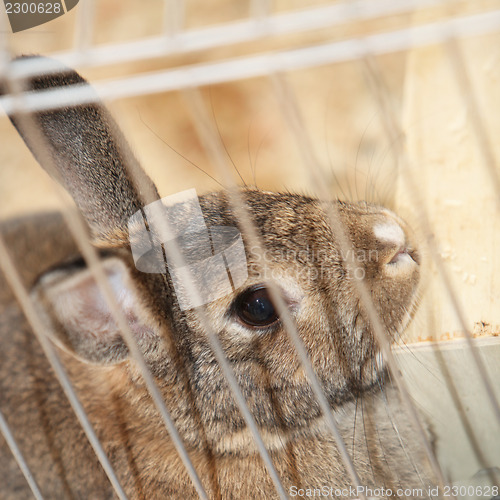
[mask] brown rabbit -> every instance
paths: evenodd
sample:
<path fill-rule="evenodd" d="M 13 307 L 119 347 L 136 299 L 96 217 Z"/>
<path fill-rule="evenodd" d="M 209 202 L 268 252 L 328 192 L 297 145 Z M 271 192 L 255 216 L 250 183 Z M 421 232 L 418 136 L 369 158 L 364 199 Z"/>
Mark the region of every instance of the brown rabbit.
<path fill-rule="evenodd" d="M 404 417 L 394 421 L 400 410 L 399 399 L 387 378 L 369 322 L 365 319 L 355 288 L 321 204 L 317 200 L 296 194 L 273 193 L 243 188 L 241 194 L 266 249 L 267 274 L 231 207 L 225 191 L 201 196 L 198 201 L 206 227 L 239 227 L 244 241 L 247 278 L 231 293 L 214 299 L 203 306 L 217 334 L 288 495 L 305 496 L 308 488 L 332 492 L 352 484 L 300 362 L 266 289 L 270 278 L 279 286 L 349 449 L 363 485 L 391 489 L 393 497 L 404 496 L 397 488 L 423 488 L 429 479 L 421 445 Z M 171 272 L 142 272 L 132 256 L 128 221 L 145 204 L 124 165 L 138 168 L 121 134 L 106 110 L 95 103 L 32 114 L 49 154 L 41 156 L 17 115 L 11 119 L 41 164 L 69 191 L 87 222 L 114 291 L 210 498 L 271 499 L 278 495 L 210 347 L 207 334 L 193 308 L 181 307 Z M 49 213 L 6 222 L 0 229 L 31 296 L 54 328 L 48 329 L 88 415 L 129 498 L 166 499 L 197 498 L 197 493 L 146 390 L 144 383 L 97 284 L 86 266 L 60 215 Z M 113 499 L 114 492 L 7 284 L 0 276 L 0 406 L 46 499 Z M 337 203 L 377 311 L 390 335 L 396 340 L 410 318 L 419 279 L 419 256 L 403 222 L 386 209 L 364 203 Z M 4 441 L 0 436 L 0 497 L 7 500 L 30 498 L 30 492 Z M 28 87 L 39 90 L 86 83 L 77 73 L 65 68 L 60 73 L 31 79 Z M 191 216 L 181 209 L 176 218 L 177 234 L 189 233 Z M 187 256 L 197 250 L 197 240 L 187 240 Z M 152 183 L 142 174 L 144 182 L 154 191 Z"/>

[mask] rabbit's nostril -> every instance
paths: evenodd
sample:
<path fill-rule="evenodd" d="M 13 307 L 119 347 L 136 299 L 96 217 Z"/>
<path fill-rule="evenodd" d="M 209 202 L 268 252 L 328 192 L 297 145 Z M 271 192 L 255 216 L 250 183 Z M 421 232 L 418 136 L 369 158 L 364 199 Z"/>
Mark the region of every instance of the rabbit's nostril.
<path fill-rule="evenodd" d="M 406 238 L 405 239 L 405 234 L 401 226 L 394 221 L 387 222 L 375 225 L 373 229 L 376 239 L 380 242 L 389 246 L 393 246 L 398 249 L 404 247 Z"/>
<path fill-rule="evenodd" d="M 390 220 L 377 224 L 372 228 L 377 242 L 377 246 L 378 260 L 380 264 L 384 264 L 394 268 L 411 264 L 419 263 L 414 258 L 415 252 L 410 247 L 407 241 L 405 232 L 401 226 L 394 220 Z"/>

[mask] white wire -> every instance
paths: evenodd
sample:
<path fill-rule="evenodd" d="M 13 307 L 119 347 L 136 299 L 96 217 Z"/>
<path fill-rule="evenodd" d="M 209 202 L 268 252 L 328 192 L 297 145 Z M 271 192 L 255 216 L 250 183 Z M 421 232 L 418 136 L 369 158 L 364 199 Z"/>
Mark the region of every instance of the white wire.
<path fill-rule="evenodd" d="M 67 225 L 75 240 L 90 271 L 96 280 L 110 309 L 113 318 L 116 322 L 133 359 L 137 364 L 153 402 L 186 469 L 200 498 L 207 500 L 208 497 L 174 422 L 157 385 L 133 334 L 126 318 L 118 303 L 117 298 L 109 281 L 105 274 L 97 252 L 88 240 L 83 223 L 79 217 L 68 210 L 63 212 Z"/>
<path fill-rule="evenodd" d="M 93 33 L 95 10 L 95 4 L 94 0 L 85 0 L 79 3 L 81 4 L 77 10 L 75 35 L 74 38 L 74 49 L 78 57 L 90 60 L 92 56 L 88 53 L 91 51 Z"/>
<path fill-rule="evenodd" d="M 344 260 L 344 264 L 350 272 L 348 274 L 355 277 L 353 281 L 355 292 L 367 315 L 369 322 L 372 326 L 374 335 L 400 394 L 407 413 L 413 421 L 416 430 L 423 445 L 431 465 L 436 474 L 441 486 L 445 485 L 444 476 L 425 433 L 417 411 L 399 370 L 395 363 L 391 349 L 391 345 L 379 315 L 376 310 L 369 288 L 362 279 L 356 279 L 356 264 L 353 257 L 355 253 L 347 233 L 346 227 L 341 220 L 335 203 L 331 203 L 323 207 L 332 231 L 338 240 Z M 281 101 L 283 110 L 286 111 L 287 122 L 294 133 L 298 147 L 304 162 L 304 166 L 310 175 L 311 181 L 318 199 L 323 200 L 330 200 L 330 194 L 327 188 L 328 183 L 325 178 L 324 170 L 320 168 L 313 150 L 311 142 L 303 125 L 296 101 L 289 87 L 281 77 L 275 75 L 272 80 L 277 89 L 276 94 Z"/>
<path fill-rule="evenodd" d="M 444 286 L 468 344 L 472 357 L 484 386 L 493 410 L 498 420 L 500 421 L 500 406 L 494 390 L 492 382 L 484 366 L 468 326 L 463 307 L 451 282 L 448 271 L 438 250 L 438 241 L 432 228 L 426 207 L 417 184 L 409 168 L 409 160 L 401 142 L 397 139 L 404 137 L 401 124 L 388 104 L 387 91 L 384 84 L 379 67 L 369 54 L 367 45 L 364 60 L 368 78 L 376 102 L 380 109 L 384 127 L 389 141 L 393 146 L 392 150 L 396 160 L 400 166 L 403 179 L 408 188 L 414 206 L 419 216 L 425 235 L 425 239 L 432 258 L 435 263 Z M 474 102 L 473 96 L 469 96 L 465 101 L 466 105 L 473 106 Z M 488 170 L 489 164 L 484 162 L 483 167 Z M 480 142 L 480 146 L 488 146 L 488 143 Z"/>
<path fill-rule="evenodd" d="M 336 4 L 263 17 L 261 13 L 257 23 L 252 19 L 181 32 L 171 31 L 165 19 L 164 35 L 130 42 L 110 44 L 89 48 L 82 54 L 78 47 L 72 51 L 52 55 L 71 67 L 82 67 L 88 65 L 94 67 L 126 62 L 139 61 L 146 59 L 209 49 L 217 47 L 230 47 L 238 43 L 255 41 L 267 37 L 297 33 L 331 27 L 345 23 L 410 12 L 417 8 L 438 5 L 440 0 L 407 0 L 403 1 L 385 0 L 354 0 L 353 4 L 357 6 L 357 12 L 353 17 L 353 11 L 342 4 Z M 176 22 L 179 29 L 183 23 L 182 7 L 179 7 L 180 11 Z M 166 2 L 176 4 L 176 0 L 163 0 Z M 263 0 L 257 0 L 255 4 L 260 4 Z M 168 10 L 166 8 L 163 16 L 167 15 Z M 46 70 L 50 73 L 56 68 Z M 457 4 L 463 0 L 457 0 Z M 165 33 L 171 38 L 165 37 Z"/>
<path fill-rule="evenodd" d="M 9 20 L 5 9 L 2 3 L 2 7 L 0 7 L 0 75 L 4 74 L 8 65 L 10 61 L 10 50 L 8 41 L 9 25 Z"/>
<path fill-rule="evenodd" d="M 201 499 L 208 499 L 207 494 L 172 419 L 163 399 L 162 395 L 140 350 L 126 318 L 118 303 L 117 299 L 100 263 L 96 249 L 89 242 L 85 227 L 81 219 L 70 209 L 66 209 L 62 214 L 72 235 L 86 262 L 90 271 L 96 280 L 110 309 L 112 317 L 116 322 L 131 354 L 138 366 L 148 390 L 178 453 Z M 46 149 L 42 136 L 30 114 L 25 113 L 18 116 L 26 133 L 30 136 L 32 147 L 45 165 L 52 165 L 53 159 Z M 111 465 L 102 451 L 96 452 L 100 460 L 104 460 L 103 466 L 120 498 L 126 498 L 124 493 L 115 476 Z M 74 403 L 70 400 L 85 430 L 90 425 L 83 409 L 78 401 Z M 64 387 L 71 387 L 71 382 L 64 370 L 59 368 L 58 375 Z M 60 364 L 58 357 L 52 353 L 50 343 L 44 338 L 47 347 L 43 347 L 47 356 L 51 355 L 55 359 L 48 358 L 53 363 Z M 90 428 L 88 437 L 94 447 L 93 436 Z M 62 188 L 55 189 L 55 194 L 62 196 Z M 24 94 L 20 94 L 19 96 L 21 106 Z"/>
<path fill-rule="evenodd" d="M 21 451 L 3 414 L 0 409 L 0 433 L 4 436 L 5 440 L 11 451 L 31 490 L 36 500 L 44 500 L 38 485 Z"/>
<path fill-rule="evenodd" d="M 179 42 L 180 34 L 184 24 L 185 11 L 184 2 L 181 0 L 164 0 L 163 5 L 163 27 L 164 39 L 162 40 L 155 38 L 158 47 L 163 47 L 167 44 L 175 50 L 175 47 L 179 47 L 182 42 Z M 94 60 L 92 57 L 92 64 L 94 64 Z"/>
<path fill-rule="evenodd" d="M 461 94 L 462 99 L 466 107 L 468 117 L 472 126 L 483 164 L 490 178 L 495 197 L 497 210 L 500 214 L 500 174 L 493 150 L 491 136 L 487 131 L 484 125 L 484 113 L 480 106 L 466 68 L 465 60 L 453 32 L 451 31 L 446 47 L 451 65 L 455 75 L 455 80 L 458 84 Z"/>
<path fill-rule="evenodd" d="M 274 72 L 285 72 L 361 58 L 366 54 L 365 47 L 369 45 L 371 54 L 382 54 L 445 41 L 450 30 L 443 30 L 443 21 L 365 37 L 363 43 L 357 38 L 315 46 L 232 59 L 213 63 L 207 63 L 188 66 L 103 82 L 96 82 L 93 86 L 101 99 L 112 101 L 116 99 L 195 87 L 269 75 Z M 25 97 L 25 105 L 29 110 L 38 111 L 97 101 L 95 92 L 85 86 L 77 85 L 62 89 L 31 93 Z M 448 21 L 455 36 L 471 36 L 489 33 L 500 30 L 500 10 L 491 12 L 458 18 Z M 60 67 L 60 61 L 49 62 L 20 60 L 10 66 L 10 79 L 24 78 L 34 72 L 41 73 L 57 71 Z M 9 115 L 19 109 L 14 96 L 0 97 L 0 105 Z"/>
<path fill-rule="evenodd" d="M 101 97 L 109 100 L 164 91 L 267 75 L 274 71 L 287 71 L 364 57 L 366 45 L 374 55 L 444 41 L 452 31 L 454 36 L 472 36 L 498 30 L 500 26 L 500 10 L 488 13 L 459 18 L 446 22 L 433 23 L 413 28 L 364 37 L 363 45 L 356 39 L 304 48 L 186 67 L 115 80 L 94 85 Z M 218 46 L 230 45 L 267 36 L 315 29 L 353 20 L 412 10 L 416 6 L 440 4 L 436 1 L 400 2 L 376 0 L 354 2 L 362 6 L 357 16 L 352 15 L 352 10 L 336 5 L 262 18 L 257 29 L 254 20 L 224 26 L 177 34 L 175 42 L 159 38 L 105 47 L 89 48 L 90 43 L 80 43 L 79 51 L 85 46 L 85 54 L 74 52 L 57 55 L 58 59 L 73 65 L 90 65 L 94 67 L 112 62 L 133 60 Z M 83 87 L 37 93 L 26 97 L 23 107 L 36 111 L 68 105 L 95 101 L 94 96 Z M 39 71 L 50 72 L 50 66 L 28 67 L 28 63 L 15 64 L 12 73 L 13 78 L 20 77 Z M 1 98 L 1 104 L 10 113 L 21 108 L 15 96 Z M 230 374 L 228 381 L 240 407 L 247 408 L 234 378 Z M 222 366 L 228 362 L 216 343 L 212 347 L 224 373 L 231 368 Z M 443 30 L 443 25 L 449 25 L 450 30 Z M 255 426 L 256 434 L 260 436 Z"/>
<path fill-rule="evenodd" d="M 258 23 L 266 23 L 267 27 L 276 20 L 278 25 L 279 23 L 280 16 L 274 16 L 274 19 L 271 20 L 271 13 L 272 9 L 271 0 L 250 0 L 250 16 Z M 262 33 L 262 30 L 254 28 L 256 34 Z M 311 28 L 306 28 L 307 24 L 305 21 L 303 25 L 302 24 L 303 29 L 309 29 Z"/>
<path fill-rule="evenodd" d="M 97 457 L 109 479 L 116 493 L 121 500 L 127 500 L 127 497 L 103 448 L 95 432 L 60 360 L 45 333 L 46 325 L 42 322 L 28 293 L 25 288 L 5 245 L 3 238 L 0 234 L 0 267 L 33 330 L 63 389 L 65 394 L 73 409 Z"/>
<path fill-rule="evenodd" d="M 226 357 L 216 331 L 203 307 L 193 309 L 207 335 L 211 349 L 229 386 L 232 395 L 244 419 L 254 438 L 259 453 L 269 473 L 280 499 L 287 499 L 288 497 L 268 451 L 266 448 L 255 420 L 248 406 L 234 374 Z M 177 266 L 185 269 L 186 277 L 184 284 L 187 293 L 194 303 L 203 303 L 199 289 L 196 285 L 189 267 L 176 239 L 172 236 L 176 234 L 172 229 L 167 218 L 160 213 L 153 218 L 161 227 L 161 234 L 172 235 L 169 239 L 169 244 L 164 246 L 165 253 L 168 261 L 175 262 Z M 157 209 L 157 204 L 150 204 L 156 200 L 157 194 L 151 190 L 151 186 L 144 179 L 137 170 L 133 170 L 127 169 L 133 184 L 142 195 L 143 201 L 150 205 L 151 210 Z"/>
<path fill-rule="evenodd" d="M 259 261 L 264 267 L 263 271 L 267 276 L 265 255 L 260 233 L 252 221 L 248 210 L 230 174 L 230 167 L 224 159 L 221 146 L 208 120 L 205 107 L 198 91 L 193 90 L 189 92 L 187 101 L 193 112 L 193 123 L 206 149 L 211 156 L 222 177 L 227 180 L 227 187 L 230 204 L 242 227 L 251 246 L 260 256 Z M 267 284 L 271 298 L 284 327 L 298 354 L 300 360 L 306 372 L 309 383 L 316 397 L 336 444 L 342 460 L 347 471 L 356 487 L 362 487 L 361 481 L 346 447 L 326 396 L 312 365 L 295 323 L 276 283 L 271 280 Z M 360 499 L 367 498 L 362 488 L 360 492 Z"/>

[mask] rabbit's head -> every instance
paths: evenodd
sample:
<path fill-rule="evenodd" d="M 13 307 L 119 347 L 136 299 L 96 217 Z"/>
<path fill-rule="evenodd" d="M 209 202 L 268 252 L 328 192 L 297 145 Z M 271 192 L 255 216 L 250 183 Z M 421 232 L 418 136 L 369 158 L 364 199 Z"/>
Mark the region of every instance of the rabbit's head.
<path fill-rule="evenodd" d="M 138 166 L 117 127 L 104 108 L 97 104 L 85 104 L 11 118 L 40 164 L 68 190 L 86 220 L 121 309 L 157 381 L 183 438 L 196 447 L 201 433 L 216 452 L 244 452 L 254 445 L 210 346 L 209 335 L 216 334 L 255 419 L 272 447 L 273 437 L 286 432 L 309 433 L 322 413 L 268 288 L 273 282 L 283 299 L 333 409 L 375 386 L 383 370 L 372 329 L 354 282 L 362 277 L 389 337 L 396 338 L 410 318 L 419 278 L 419 256 L 403 221 L 384 208 L 364 203 L 332 202 L 353 248 L 343 248 L 331 227 L 328 204 L 302 195 L 265 192 L 257 189 L 242 189 L 239 194 L 250 221 L 255 225 L 260 239 L 251 238 L 229 194 L 223 191 L 189 199 L 191 204 L 174 203 L 164 212 L 179 254 L 170 256 L 172 241 L 160 237 L 161 230 L 148 225 L 148 206 L 158 197 L 155 187 Z M 129 375 L 122 394 L 135 404 L 138 418 L 147 421 L 154 413 L 135 364 L 92 273 L 80 263 L 72 262 L 47 271 L 40 279 L 33 295 L 48 308 L 55 326 L 54 340 L 84 364 L 95 369 L 117 367 Z M 76 72 L 65 69 L 59 73 L 30 80 L 30 91 L 87 84 Z M 191 281 L 198 293 L 193 295 L 185 280 Z M 193 230 L 194 218 L 199 225 Z"/>

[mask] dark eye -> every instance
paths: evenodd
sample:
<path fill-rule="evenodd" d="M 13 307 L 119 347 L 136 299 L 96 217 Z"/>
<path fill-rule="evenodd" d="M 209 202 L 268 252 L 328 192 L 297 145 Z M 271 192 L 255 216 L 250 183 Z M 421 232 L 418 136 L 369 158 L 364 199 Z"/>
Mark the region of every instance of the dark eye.
<path fill-rule="evenodd" d="M 276 323 L 279 319 L 273 304 L 269 296 L 266 288 L 262 286 L 250 288 L 239 295 L 235 302 L 235 312 L 241 322 L 248 326 L 255 327 L 267 327 Z"/>

